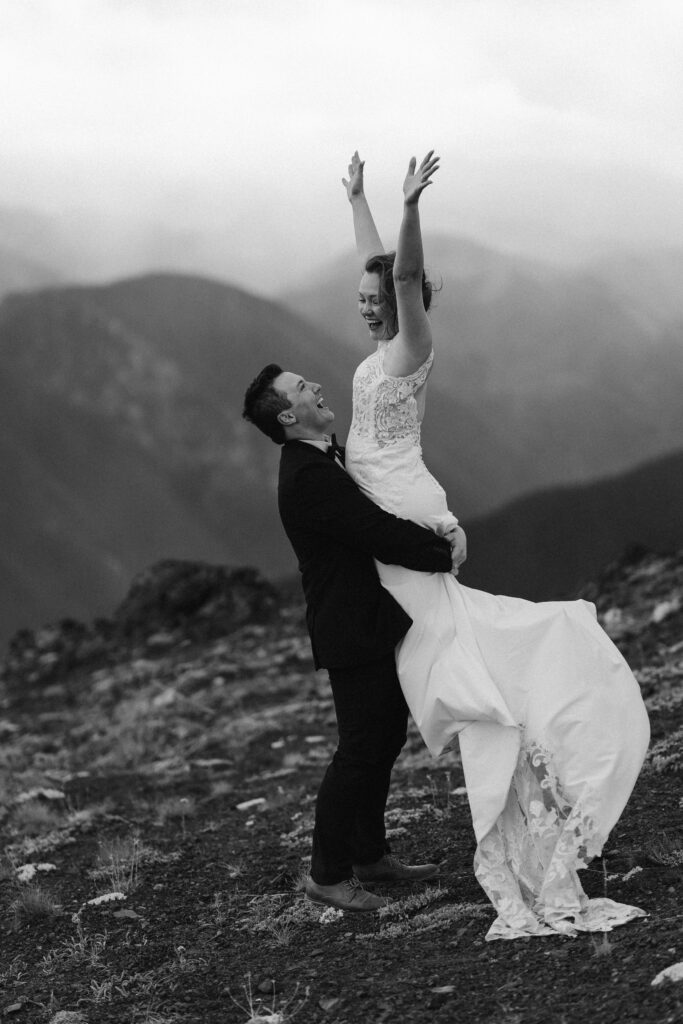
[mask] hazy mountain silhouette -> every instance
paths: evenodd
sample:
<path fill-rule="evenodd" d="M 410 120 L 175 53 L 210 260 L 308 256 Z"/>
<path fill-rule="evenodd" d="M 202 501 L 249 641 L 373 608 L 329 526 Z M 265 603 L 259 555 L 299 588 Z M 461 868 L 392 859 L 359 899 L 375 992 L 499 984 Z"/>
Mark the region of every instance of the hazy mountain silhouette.
<path fill-rule="evenodd" d="M 10 292 L 28 290 L 32 290 L 46 286 L 58 284 L 60 280 L 59 274 L 39 262 L 34 262 L 4 245 L 0 245 L 0 299 Z"/>
<path fill-rule="evenodd" d="M 634 315 L 639 316 L 644 329 L 655 330 L 675 324 L 683 331 L 683 249 L 666 248 L 643 254 L 635 253 L 624 255 L 619 254 L 593 262 L 589 268 L 590 272 L 610 285 L 621 301 Z"/>
<path fill-rule="evenodd" d="M 628 473 L 579 487 L 564 487 L 541 492 L 515 502 L 496 513 L 465 525 L 467 530 L 469 555 L 460 577 L 466 585 L 496 593 L 512 594 L 534 600 L 564 598 L 632 546 L 640 546 L 659 551 L 676 551 L 683 543 L 683 455 L 682 451 L 639 467 Z"/>

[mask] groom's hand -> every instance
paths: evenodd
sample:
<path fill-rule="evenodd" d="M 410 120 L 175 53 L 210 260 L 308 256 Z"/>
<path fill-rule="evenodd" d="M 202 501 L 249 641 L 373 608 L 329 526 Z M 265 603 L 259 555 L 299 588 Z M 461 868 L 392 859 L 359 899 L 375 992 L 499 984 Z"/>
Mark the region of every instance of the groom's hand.
<path fill-rule="evenodd" d="M 451 545 L 452 569 L 452 573 L 457 576 L 459 568 L 465 561 L 467 557 L 467 539 L 464 531 L 460 526 L 456 526 L 447 531 L 445 535 Z"/>

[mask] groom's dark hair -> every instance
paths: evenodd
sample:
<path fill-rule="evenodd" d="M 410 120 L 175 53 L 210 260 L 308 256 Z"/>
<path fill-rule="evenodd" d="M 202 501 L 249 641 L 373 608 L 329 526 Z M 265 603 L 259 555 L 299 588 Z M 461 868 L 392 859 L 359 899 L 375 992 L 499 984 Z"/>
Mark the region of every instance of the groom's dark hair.
<path fill-rule="evenodd" d="M 282 445 L 286 439 L 284 428 L 277 418 L 279 413 L 291 407 L 291 403 L 284 392 L 278 391 L 273 385 L 273 381 L 284 371 L 278 364 L 268 364 L 254 379 L 249 386 L 245 394 L 243 413 L 243 417 L 253 424 L 276 443 Z"/>

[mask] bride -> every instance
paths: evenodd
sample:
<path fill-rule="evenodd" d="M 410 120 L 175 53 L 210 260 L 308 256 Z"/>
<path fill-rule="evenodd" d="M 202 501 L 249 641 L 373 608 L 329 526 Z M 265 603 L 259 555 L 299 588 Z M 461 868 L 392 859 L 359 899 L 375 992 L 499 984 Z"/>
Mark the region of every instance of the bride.
<path fill-rule="evenodd" d="M 637 682 L 620 653 L 597 623 L 594 606 L 584 601 L 534 602 L 484 593 L 461 585 L 454 575 L 428 574 L 376 563 L 382 582 L 410 615 L 414 623 L 397 649 L 398 674 L 409 708 L 430 752 L 436 756 L 458 737 L 476 841 L 475 874 L 499 915 L 486 935 L 488 940 L 584 931 L 607 931 L 645 913 L 606 898 L 588 900 L 576 873 L 600 853 L 633 790 L 649 741 L 649 725 Z M 357 248 L 364 269 L 359 288 L 359 310 L 376 349 L 358 366 L 353 383 L 353 418 L 346 449 L 346 467 L 361 489 L 384 509 L 443 533 L 458 523 L 448 508 L 445 492 L 423 464 L 420 436 L 428 380 L 434 363 L 428 309 L 432 292 L 424 274 L 418 203 L 439 165 L 431 150 L 418 167 L 412 158 L 403 187 L 403 215 L 396 253 L 385 253 L 364 193 L 362 160 L 354 153 L 344 184 L 352 209 Z M 463 560 L 466 540 L 458 527 Z"/>

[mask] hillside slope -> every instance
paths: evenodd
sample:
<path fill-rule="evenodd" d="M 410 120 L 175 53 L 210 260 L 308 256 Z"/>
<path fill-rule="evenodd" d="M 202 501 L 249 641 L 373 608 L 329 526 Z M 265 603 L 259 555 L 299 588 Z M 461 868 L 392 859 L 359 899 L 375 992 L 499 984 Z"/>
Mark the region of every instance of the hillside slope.
<path fill-rule="evenodd" d="M 461 572 L 461 582 L 476 588 L 538 600 L 566 597 L 629 548 L 638 546 L 664 552 L 683 548 L 683 455 L 682 451 L 638 467 L 631 472 L 581 486 L 552 489 L 523 498 L 495 513 L 465 525 L 468 538 L 468 559 Z"/>
<path fill-rule="evenodd" d="M 652 984 L 658 974 L 681 959 L 680 878 L 683 844 L 680 774 L 683 767 L 683 552 L 665 559 L 650 555 L 614 566 L 589 589 L 603 620 L 628 658 L 643 692 L 652 727 L 652 745 L 638 783 L 601 856 L 579 875 L 587 894 L 642 907 L 648 915 L 607 935 L 578 934 L 487 944 L 484 938 L 495 915 L 475 877 L 473 835 L 464 774 L 457 749 L 431 759 L 413 723 L 393 773 L 386 820 L 394 852 L 407 862 L 439 862 L 436 882 L 376 887 L 395 902 L 379 914 L 333 914 L 301 898 L 301 878 L 308 868 L 316 791 L 336 743 L 334 706 L 324 674 L 314 672 L 301 607 L 274 600 L 262 581 L 217 573 L 207 589 L 204 567 L 185 567 L 203 594 L 188 613 L 185 572 L 169 582 L 178 607 L 167 601 L 168 567 L 146 574 L 151 604 L 132 638 L 111 622 L 20 636 L 0 666 L 0 735 L 0 838 L 5 853 L 0 874 L 0 1004 L 8 1017 L 44 1024 L 49 1006 L 52 1021 L 83 1018 L 98 1024 L 157 1020 L 182 1024 L 244 1024 L 248 1021 L 355 1024 L 472 1024 L 552 1021 L 669 1024 L 680 1020 L 680 984 Z M 125 606 L 141 596 L 138 580 Z M 225 614 L 230 592 L 237 615 Z M 42 901 L 28 899 L 39 883 Z"/>

